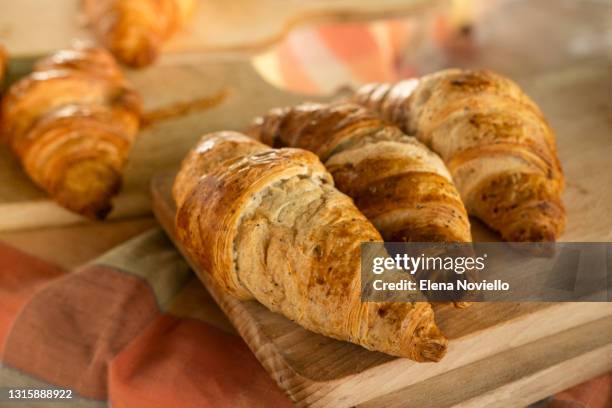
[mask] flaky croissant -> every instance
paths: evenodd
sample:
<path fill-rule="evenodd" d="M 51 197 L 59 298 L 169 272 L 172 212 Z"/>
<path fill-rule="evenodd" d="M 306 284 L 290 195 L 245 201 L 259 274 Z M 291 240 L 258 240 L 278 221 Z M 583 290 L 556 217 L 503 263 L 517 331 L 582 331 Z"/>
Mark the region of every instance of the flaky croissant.
<path fill-rule="evenodd" d="M 111 199 L 120 189 L 122 170 L 138 130 L 141 107 L 140 97 L 125 81 L 122 74 L 112 56 L 103 49 L 78 46 L 72 49 L 60 51 L 38 62 L 33 72 L 16 83 L 9 89 L 2 103 L 2 135 L 21 162 L 28 175 L 53 198 L 64 207 L 91 218 L 104 219 L 112 208 Z"/>
<path fill-rule="evenodd" d="M 104 46 L 108 48 L 123 62 L 134 67 L 143 67 L 153 63 L 158 56 L 164 42 L 177 31 L 184 26 L 196 6 L 196 0 L 84 0 L 85 13 L 89 23 Z"/>
<path fill-rule="evenodd" d="M 447 342 L 435 324 L 433 311 L 428 303 L 386 303 L 360 302 L 360 242 L 381 241 L 379 233 L 357 209 L 351 199 L 334 188 L 331 176 L 313 153 L 297 149 L 272 149 L 241 134 L 232 132 L 220 132 L 204 136 L 186 158 L 174 183 L 173 194 L 178 208 L 176 220 L 178 238 L 198 266 L 198 272 L 205 281 L 211 278 L 226 292 L 241 300 L 255 299 L 271 310 L 282 314 L 308 329 L 335 338 L 359 344 L 367 348 L 419 361 L 438 360 L 444 355 Z"/>
<path fill-rule="evenodd" d="M 356 94 L 353 100 L 379 113 L 382 118 L 394 123 L 426 144 L 441 156 L 447 165 L 469 213 L 479 218 L 493 229 L 499 231 L 503 239 L 510 241 L 554 241 L 563 231 L 565 224 L 565 210 L 560 198 L 565 182 L 556 151 L 554 134 L 537 105 L 512 81 L 490 71 L 474 71 L 451 69 L 438 72 L 419 79 L 403 81 L 396 84 L 375 84 L 364 86 Z"/>
<path fill-rule="evenodd" d="M 0 44 L 0 92 L 2 91 L 2 87 L 5 75 L 6 75 L 7 61 L 7 55 L 5 50 L 3 46 Z"/>
<path fill-rule="evenodd" d="M 339 103 L 327 105 L 310 103 L 291 107 L 274 109 L 264 116 L 256 119 L 248 132 L 253 137 L 275 147 L 286 146 L 303 148 L 316 153 L 333 176 L 337 188 L 354 199 L 357 206 L 376 227 L 387 241 L 439 242 L 471 242 L 471 237 L 469 220 L 461 199 L 452 182 L 450 175 L 441 159 L 413 137 L 408 136 L 396 127 L 380 120 L 376 115 L 353 103 Z"/>

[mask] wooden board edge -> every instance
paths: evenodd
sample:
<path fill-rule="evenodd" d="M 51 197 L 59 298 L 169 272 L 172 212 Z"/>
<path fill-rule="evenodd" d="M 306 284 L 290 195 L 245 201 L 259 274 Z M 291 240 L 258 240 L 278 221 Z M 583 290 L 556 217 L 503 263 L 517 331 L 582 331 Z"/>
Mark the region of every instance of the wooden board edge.
<path fill-rule="evenodd" d="M 485 406 L 493 408 L 502 408 L 512 405 L 527 405 L 535 402 L 608 372 L 612 370 L 612 343 L 579 356 L 552 366 L 546 369 L 532 374 L 514 382 L 471 399 L 455 406 L 465 408 L 477 408 Z M 550 381 L 550 376 L 559 379 L 558 381 Z M 521 390 L 515 394 L 516 389 Z"/>
<path fill-rule="evenodd" d="M 606 317 L 559 333 L 498 354 L 416 384 L 370 400 L 358 406 L 365 408 L 381 407 L 398 408 L 407 405 L 429 407 L 465 407 L 469 408 L 490 407 L 525 406 L 567 388 L 604 373 L 612 370 L 612 317 Z"/>

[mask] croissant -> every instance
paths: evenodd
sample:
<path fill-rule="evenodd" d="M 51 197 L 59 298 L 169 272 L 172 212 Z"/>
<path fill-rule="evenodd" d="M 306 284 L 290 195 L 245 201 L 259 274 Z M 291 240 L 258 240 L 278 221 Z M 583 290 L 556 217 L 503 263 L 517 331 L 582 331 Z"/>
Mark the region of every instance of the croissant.
<path fill-rule="evenodd" d="M 253 137 L 269 145 L 299 147 L 316 153 L 333 176 L 338 189 L 353 198 L 357 206 L 381 233 L 385 241 L 446 242 L 471 242 L 471 236 L 469 220 L 461 199 L 442 160 L 422 144 L 396 127 L 386 123 L 364 108 L 353 103 L 319 104 L 308 103 L 292 107 L 274 109 L 265 116 L 256 119 L 248 132 Z"/>
<path fill-rule="evenodd" d="M 66 208 L 91 218 L 102 219 L 112 210 L 111 199 L 119 190 L 121 183 L 121 173 L 139 126 L 141 103 L 140 97 L 126 82 L 112 56 L 104 50 L 80 45 L 70 49 L 60 51 L 38 62 L 33 72 L 16 83 L 9 89 L 2 103 L 2 136 L 19 159 L 27 174 L 55 200 Z"/>
<path fill-rule="evenodd" d="M 255 299 L 271 310 L 282 314 L 308 329 L 338 339 L 353 342 L 366 348 L 419 361 L 438 361 L 445 353 L 447 342 L 435 324 L 433 310 L 427 302 L 404 303 L 360 302 L 360 242 L 381 241 L 379 233 L 357 209 L 350 198 L 335 189 L 331 176 L 313 153 L 297 149 L 272 149 L 241 134 L 232 132 L 220 132 L 204 136 L 183 162 L 173 187 L 173 195 L 177 205 L 176 225 L 178 238 L 196 264 L 203 280 L 211 279 L 232 296 L 244 300 Z"/>
<path fill-rule="evenodd" d="M 7 62 L 7 55 L 5 50 L 3 46 L 0 44 L 0 91 L 2 90 L 2 86 L 5 74 L 6 74 Z"/>
<path fill-rule="evenodd" d="M 151 64 L 158 57 L 163 43 L 184 25 L 191 15 L 196 5 L 196 0 L 85 0 L 84 5 L 85 14 L 95 33 L 104 45 L 109 49 L 123 62 L 133 67 L 143 67 Z"/>
<path fill-rule="evenodd" d="M 449 169 L 469 213 L 480 219 L 493 229 L 499 231 L 504 240 L 535 242 L 554 241 L 565 228 L 565 210 L 560 198 L 564 187 L 564 177 L 556 152 L 554 133 L 536 104 L 512 81 L 502 76 L 486 70 L 475 71 L 452 69 L 438 72 L 419 79 L 403 81 L 396 84 L 375 84 L 364 86 L 356 94 L 353 100 L 381 114 L 382 118 L 394 123 L 404 130 L 416 136 L 442 157 Z"/>

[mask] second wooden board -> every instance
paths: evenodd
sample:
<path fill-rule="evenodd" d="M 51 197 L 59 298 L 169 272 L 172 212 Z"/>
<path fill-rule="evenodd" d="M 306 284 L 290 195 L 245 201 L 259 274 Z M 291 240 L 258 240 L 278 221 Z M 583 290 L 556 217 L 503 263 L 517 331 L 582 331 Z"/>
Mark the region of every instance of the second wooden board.
<path fill-rule="evenodd" d="M 282 316 L 270 311 L 256 301 L 239 301 L 228 295 L 204 273 L 200 273 L 206 287 L 264 366 L 283 389 L 301 406 L 328 407 L 348 407 L 384 395 L 485 358 L 595 320 L 612 315 L 612 305 L 605 303 L 479 303 L 466 310 L 458 310 L 448 306 L 441 306 L 436 309 L 437 323 L 450 341 L 448 355 L 440 363 L 419 363 L 367 350 L 359 346 L 325 337 L 304 329 Z M 154 213 L 173 241 L 177 244 L 174 227 L 175 207 L 171 197 L 172 174 L 154 178 L 152 184 Z M 186 252 L 177 245 L 194 267 Z"/>
<path fill-rule="evenodd" d="M 297 1 L 275 0 L 244 0 L 237 2 L 229 2 L 221 0 L 199 0 L 195 14 L 184 29 L 171 39 L 165 48 L 170 53 L 225 51 L 254 51 L 273 44 L 296 25 L 307 22 L 379 17 L 395 17 L 408 14 L 424 8 L 431 9 L 433 4 L 450 4 L 449 0 L 438 0 L 434 3 L 430 0 L 362 0 L 358 2 L 347 0 L 326 1 L 322 0 Z M 92 37 L 79 0 L 54 0 L 52 8 L 46 0 L 18 0 L 0 2 L 0 43 L 4 43 L 13 56 L 20 57 L 40 56 L 67 46 L 75 39 L 88 39 Z"/>

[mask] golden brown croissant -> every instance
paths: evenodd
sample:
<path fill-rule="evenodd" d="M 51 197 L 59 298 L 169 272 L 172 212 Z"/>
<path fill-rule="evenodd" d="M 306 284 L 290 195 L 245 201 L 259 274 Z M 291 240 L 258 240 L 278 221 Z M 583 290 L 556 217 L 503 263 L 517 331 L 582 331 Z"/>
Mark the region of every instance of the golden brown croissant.
<path fill-rule="evenodd" d="M 5 50 L 3 46 L 0 44 L 0 90 L 1 92 L 2 88 L 4 77 L 6 73 L 7 63 L 7 55 Z"/>
<path fill-rule="evenodd" d="M 152 63 L 157 57 L 164 42 L 172 35 L 183 26 L 192 13 L 196 5 L 196 0 L 84 0 L 85 13 L 93 29 L 103 44 L 108 48 L 123 62 L 134 67 L 143 67 Z"/>
<path fill-rule="evenodd" d="M 433 311 L 428 303 L 386 303 L 360 302 L 360 242 L 381 241 L 379 233 L 357 209 L 351 199 L 334 188 L 331 176 L 313 153 L 297 149 L 272 149 L 241 134 L 232 132 L 220 132 L 204 136 L 184 161 L 175 182 L 173 192 L 178 209 L 176 221 L 178 238 L 198 265 L 203 281 L 211 278 L 223 289 L 238 299 L 255 299 L 271 310 L 282 314 L 308 329 L 335 338 L 356 343 L 367 348 L 419 361 L 438 360 L 444 355 L 447 342 L 435 324 Z"/>
<path fill-rule="evenodd" d="M 333 176 L 337 188 L 353 198 L 357 206 L 378 229 L 386 241 L 445 242 L 471 242 L 469 219 L 459 195 L 451 181 L 451 177 L 441 159 L 413 137 L 408 136 L 396 127 L 384 122 L 361 106 L 351 103 L 339 103 L 328 105 L 310 103 L 287 108 L 274 109 L 265 116 L 256 119 L 248 134 L 267 144 L 275 146 L 286 146 L 304 148 L 317 154 Z"/>
<path fill-rule="evenodd" d="M 125 81 L 112 56 L 105 50 L 80 46 L 58 52 L 38 62 L 33 72 L 16 83 L 9 89 L 2 103 L 2 133 L 30 177 L 64 207 L 92 218 L 104 219 L 111 209 L 111 198 L 120 190 L 122 170 L 138 130 L 141 107 L 140 97 Z"/>
<path fill-rule="evenodd" d="M 414 134 L 443 158 L 451 173 L 469 213 L 479 218 L 492 228 L 500 232 L 506 241 L 554 241 L 563 231 L 565 224 L 565 212 L 561 199 L 565 179 L 556 153 L 554 133 L 535 104 L 514 82 L 490 71 L 472 71 L 452 69 L 428 75 L 418 80 L 403 81 L 394 85 L 376 84 L 365 86 L 358 91 L 353 100 L 379 113 L 383 119 L 393 122 L 409 133 Z"/>

